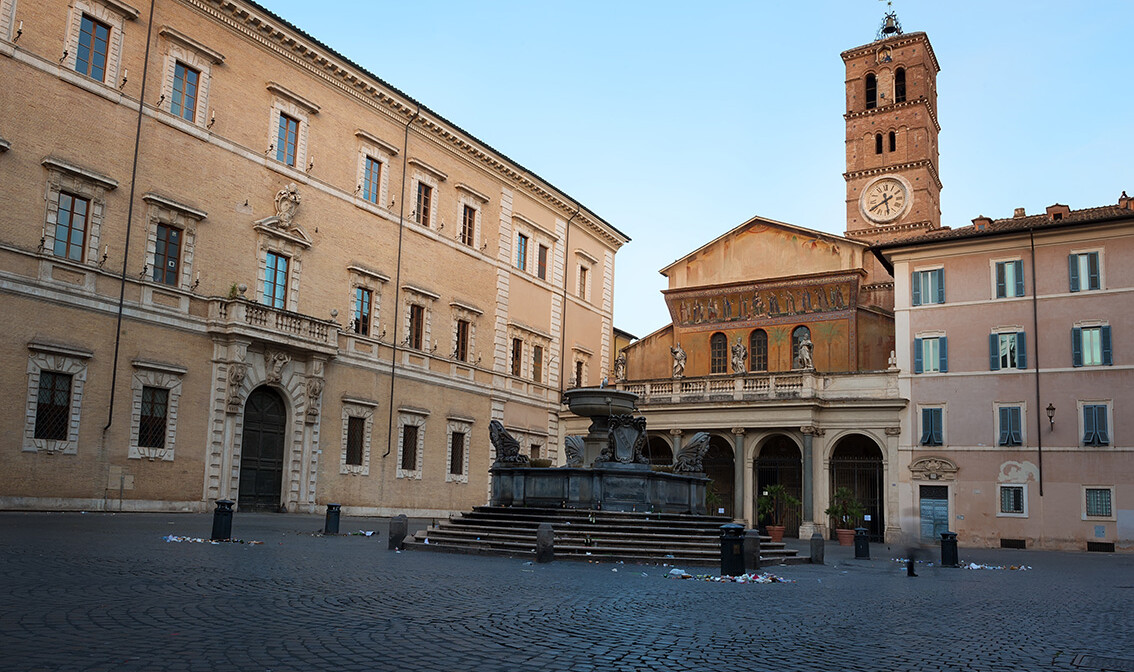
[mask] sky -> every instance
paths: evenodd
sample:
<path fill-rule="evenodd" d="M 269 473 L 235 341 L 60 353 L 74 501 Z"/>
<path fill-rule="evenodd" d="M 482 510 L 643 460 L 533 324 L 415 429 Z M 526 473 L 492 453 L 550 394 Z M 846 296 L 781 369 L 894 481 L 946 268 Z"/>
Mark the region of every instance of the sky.
<path fill-rule="evenodd" d="M 614 326 L 642 338 L 670 321 L 661 293 L 667 282 L 658 270 L 756 215 L 839 235 L 845 230 L 845 71 L 840 52 L 872 42 L 888 8 L 882 0 L 832 0 L 676 2 L 665 0 L 438 1 L 430 3 L 336 0 L 259 0 L 263 5 L 549 182 L 633 239 L 616 254 Z M 958 228 L 980 215 L 1009 218 L 1017 206 L 1033 214 L 1058 201 L 1075 209 L 1116 203 L 1123 189 L 1134 195 L 1134 38 L 1134 2 L 1127 0 L 1028 1 L 894 0 L 893 7 L 905 32 L 926 31 L 939 62 L 938 99 L 942 224 Z"/>

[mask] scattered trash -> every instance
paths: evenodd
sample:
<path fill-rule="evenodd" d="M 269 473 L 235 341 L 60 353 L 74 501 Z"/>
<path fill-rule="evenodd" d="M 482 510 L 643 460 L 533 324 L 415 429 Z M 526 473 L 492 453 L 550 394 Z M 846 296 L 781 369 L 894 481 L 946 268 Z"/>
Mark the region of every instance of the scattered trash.
<path fill-rule="evenodd" d="M 647 574 L 649 573 L 644 572 L 641 572 L 641 576 L 646 577 L 650 576 Z"/>
<path fill-rule="evenodd" d="M 428 538 L 424 539 L 424 545 L 429 545 L 429 539 Z"/>
<path fill-rule="evenodd" d="M 967 565 L 962 565 L 962 569 L 977 570 L 999 570 L 1022 571 L 1032 570 L 1031 566 L 1022 565 L 1009 565 L 1005 566 L 980 564 L 971 562 Z"/>
<path fill-rule="evenodd" d="M 530 566 L 534 564 L 532 561 L 527 561 L 523 563 L 526 566 Z"/>
<path fill-rule="evenodd" d="M 680 579 L 693 579 L 712 582 L 739 583 L 745 584 L 750 583 L 766 584 L 775 583 L 796 583 L 794 581 L 768 573 L 761 574 L 755 573 L 744 574 L 736 576 L 693 575 L 681 569 L 674 568 L 667 574 L 665 578 Z"/>
<path fill-rule="evenodd" d="M 618 569 L 613 567 L 611 571 L 617 573 L 618 571 Z"/>
<path fill-rule="evenodd" d="M 348 533 L 352 536 L 360 536 L 371 537 L 376 533 L 373 531 L 364 530 L 360 530 L 356 532 Z"/>
<path fill-rule="evenodd" d="M 246 541 L 238 539 L 213 540 L 196 537 L 179 536 L 170 534 L 161 538 L 168 543 L 207 543 L 215 545 L 222 543 L 234 543 L 252 545 L 261 545 L 265 542 L 259 541 Z"/>

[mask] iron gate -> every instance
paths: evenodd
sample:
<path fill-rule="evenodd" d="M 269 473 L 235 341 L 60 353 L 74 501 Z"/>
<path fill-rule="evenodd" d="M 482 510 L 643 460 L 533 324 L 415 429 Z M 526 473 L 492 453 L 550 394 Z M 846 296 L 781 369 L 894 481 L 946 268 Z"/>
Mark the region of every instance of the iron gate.
<path fill-rule="evenodd" d="M 863 523 L 872 542 L 883 542 L 885 526 L 883 516 L 884 506 L 883 471 L 881 458 L 856 456 L 831 457 L 830 463 L 831 485 L 831 494 L 839 487 L 850 488 L 857 500 L 864 506 L 865 514 L 870 518 Z M 836 538 L 834 526 L 831 527 L 831 539 Z"/>

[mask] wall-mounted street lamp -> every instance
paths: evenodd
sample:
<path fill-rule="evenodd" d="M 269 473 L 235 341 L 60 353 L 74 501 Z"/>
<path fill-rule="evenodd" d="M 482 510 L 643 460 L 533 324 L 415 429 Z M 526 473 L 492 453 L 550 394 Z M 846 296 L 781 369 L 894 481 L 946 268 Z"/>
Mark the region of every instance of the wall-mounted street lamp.
<path fill-rule="evenodd" d="M 1050 402 L 1046 408 L 1046 413 L 1049 420 L 1050 428 L 1052 431 L 1054 428 L 1054 418 L 1056 410 L 1055 406 Z"/>

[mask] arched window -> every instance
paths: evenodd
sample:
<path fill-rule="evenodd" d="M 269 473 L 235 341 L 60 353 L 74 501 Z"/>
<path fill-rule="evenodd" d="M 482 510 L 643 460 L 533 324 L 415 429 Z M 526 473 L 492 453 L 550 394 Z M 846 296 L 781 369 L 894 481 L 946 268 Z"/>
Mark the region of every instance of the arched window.
<path fill-rule="evenodd" d="M 895 73 L 895 102 L 898 103 L 905 102 L 906 98 L 906 74 L 904 68 L 898 68 Z"/>
<path fill-rule="evenodd" d="M 751 332 L 749 348 L 750 354 L 749 367 L 751 371 L 768 371 L 768 340 L 767 333 L 761 329 L 757 329 Z"/>
<path fill-rule="evenodd" d="M 727 373 L 728 353 L 727 337 L 722 333 L 718 332 L 713 334 L 710 340 L 710 373 L 714 374 Z"/>
<path fill-rule="evenodd" d="M 866 108 L 871 109 L 875 108 L 877 104 L 877 82 L 875 74 L 867 74 L 865 81 L 865 86 Z"/>
<path fill-rule="evenodd" d="M 800 359 L 800 343 L 805 340 L 810 341 L 810 330 L 805 326 L 799 326 L 794 329 L 792 333 L 792 368 L 803 368 Z"/>
<path fill-rule="evenodd" d="M 877 133 L 875 137 L 875 150 L 876 154 L 882 154 L 883 150 L 883 138 L 881 133 Z"/>
<path fill-rule="evenodd" d="M 896 151 L 896 135 L 894 131 L 889 131 L 889 151 L 892 152 Z"/>

